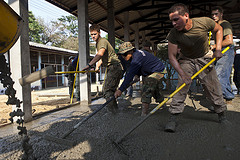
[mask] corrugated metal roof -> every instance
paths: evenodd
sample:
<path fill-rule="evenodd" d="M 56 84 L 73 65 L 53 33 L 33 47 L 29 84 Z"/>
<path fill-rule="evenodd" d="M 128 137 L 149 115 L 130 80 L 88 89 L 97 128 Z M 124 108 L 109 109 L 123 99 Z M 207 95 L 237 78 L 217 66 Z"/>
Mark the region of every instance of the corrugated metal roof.
<path fill-rule="evenodd" d="M 167 14 L 169 8 L 175 3 L 180 2 L 176 0 L 121 0 L 114 0 L 115 20 L 115 35 L 121 39 L 123 39 L 124 33 L 123 27 L 124 21 L 124 12 L 129 11 L 130 36 L 130 40 L 134 42 L 134 30 L 136 29 L 136 25 L 138 25 L 140 33 L 140 39 L 141 37 L 141 32 L 144 31 L 147 37 L 153 42 L 158 43 L 166 38 L 167 34 L 172 27 Z M 181 2 L 186 4 L 189 8 L 191 13 L 190 14 L 191 17 L 210 16 L 210 12 L 212 7 L 218 5 L 223 7 L 225 11 L 224 14 L 224 18 L 229 21 L 232 25 L 234 30 L 233 31 L 235 36 L 240 37 L 240 32 L 238 28 L 240 27 L 240 16 L 239 7 L 240 2 L 237 0 L 181 0 Z M 88 0 L 88 4 L 89 22 L 99 24 L 104 31 L 107 31 L 107 0 Z M 47 1 L 77 16 L 77 0 L 45 0 Z"/>
<path fill-rule="evenodd" d="M 66 54 L 70 54 L 70 55 L 74 54 L 75 56 L 78 55 L 78 51 L 71 50 L 57 47 L 45 45 L 43 44 L 33 42 L 29 42 L 30 48 L 34 48 L 32 47 L 38 48 L 38 50 L 49 50 L 51 52 L 62 54 L 62 53 Z M 90 54 L 90 57 L 94 57 L 96 55 Z"/>
<path fill-rule="evenodd" d="M 51 46 L 46 45 L 33 42 L 29 42 L 29 45 L 32 46 L 40 48 L 48 49 L 58 51 L 71 53 L 76 54 L 78 54 L 78 51 L 75 51 L 62 48 Z"/>

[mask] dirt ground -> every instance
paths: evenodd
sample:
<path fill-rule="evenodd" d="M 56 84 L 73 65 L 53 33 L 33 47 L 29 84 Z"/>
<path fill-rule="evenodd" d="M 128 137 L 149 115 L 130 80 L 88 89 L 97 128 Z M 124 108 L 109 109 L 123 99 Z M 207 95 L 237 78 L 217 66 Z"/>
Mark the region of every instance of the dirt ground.
<path fill-rule="evenodd" d="M 68 88 L 66 87 L 62 87 L 64 88 L 55 89 L 43 90 L 37 91 L 33 91 L 31 92 L 32 100 L 32 108 L 33 116 L 55 109 L 63 107 L 70 104 L 70 99 L 68 95 L 67 97 L 68 92 Z M 12 106 L 10 105 L 6 105 L 7 99 L 8 99 L 7 95 L 0 95 L 0 126 L 11 122 L 7 119 L 11 118 L 9 116 L 9 114 L 12 110 Z M 75 99 L 72 101 L 75 102 Z"/>
<path fill-rule="evenodd" d="M 88 120 L 65 139 L 76 143 L 72 147 L 43 139 L 47 135 L 59 138 L 92 112 L 101 106 L 106 101 L 102 99 L 94 101 L 91 105 L 83 104 L 77 105 L 42 117 L 43 120 L 39 119 L 39 123 L 51 117 L 57 119 L 43 124 L 37 127 L 29 129 L 30 143 L 33 148 L 33 153 L 31 158 L 42 160 L 49 159 L 71 159 L 100 160 L 156 160 L 160 159 L 171 160 L 238 160 L 240 155 L 240 105 L 240 97 L 237 95 L 233 102 L 233 105 L 228 108 L 227 117 L 230 122 L 227 126 L 218 123 L 217 114 L 208 111 L 205 107 L 210 105 L 201 93 L 193 93 L 192 98 L 187 97 L 185 110 L 179 119 L 176 133 L 167 133 L 163 131 L 169 115 L 167 108 L 168 104 L 157 111 L 147 119 L 136 129 L 122 140 L 120 144 L 125 150 L 120 150 L 111 142 L 116 141 L 143 119 L 140 115 L 141 111 L 141 103 L 139 91 L 136 89 L 134 93 L 135 97 L 132 101 L 127 100 L 123 97 L 118 99 L 119 105 L 119 112 L 115 115 L 110 113 L 104 108 Z M 21 137 L 15 134 L 0 137 L 0 159 L 18 159 L 22 156 L 21 145 Z M 150 108 L 152 109 L 158 105 L 153 102 Z M 163 94 L 167 97 L 169 93 Z"/>

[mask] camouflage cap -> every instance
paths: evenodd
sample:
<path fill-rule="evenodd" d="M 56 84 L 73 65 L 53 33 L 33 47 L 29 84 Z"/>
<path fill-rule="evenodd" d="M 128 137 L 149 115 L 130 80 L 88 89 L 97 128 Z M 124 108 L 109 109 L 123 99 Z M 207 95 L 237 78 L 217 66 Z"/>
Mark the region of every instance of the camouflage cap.
<path fill-rule="evenodd" d="M 125 42 L 120 45 L 118 54 L 123 54 L 135 48 L 135 47 L 132 46 L 131 42 Z"/>

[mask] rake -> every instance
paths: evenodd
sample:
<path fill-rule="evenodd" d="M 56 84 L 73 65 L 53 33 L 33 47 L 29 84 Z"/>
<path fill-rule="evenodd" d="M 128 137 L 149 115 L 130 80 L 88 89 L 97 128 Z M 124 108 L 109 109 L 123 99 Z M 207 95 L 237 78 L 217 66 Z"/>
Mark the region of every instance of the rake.
<path fill-rule="evenodd" d="M 76 143 L 73 141 L 67 140 L 66 137 L 68 136 L 80 126 L 90 118 L 102 109 L 109 103 L 116 98 L 114 96 L 112 97 L 107 101 L 103 104 L 96 110 L 89 115 L 83 119 L 78 123 L 75 125 L 74 126 L 74 127 L 64 134 L 59 138 L 58 138 L 51 136 L 47 135 L 43 138 L 45 139 L 56 143 L 67 145 L 70 146 L 74 146 Z"/>
<path fill-rule="evenodd" d="M 131 133 L 138 127 L 153 114 L 161 107 L 170 99 L 184 87 L 186 86 L 186 83 L 183 84 L 178 88 L 170 95 L 166 98 L 157 106 L 145 117 L 134 126 L 122 136 L 115 141 L 112 141 L 112 142 L 117 148 L 118 149 L 122 151 L 123 153 L 127 155 L 127 153 L 123 146 L 120 143 Z M 210 65 L 217 59 L 215 58 L 212 59 L 212 60 L 197 72 L 191 77 L 192 80 L 197 76 Z M 222 55 L 223 54 L 230 48 L 228 47 L 226 48 L 222 51 Z"/>

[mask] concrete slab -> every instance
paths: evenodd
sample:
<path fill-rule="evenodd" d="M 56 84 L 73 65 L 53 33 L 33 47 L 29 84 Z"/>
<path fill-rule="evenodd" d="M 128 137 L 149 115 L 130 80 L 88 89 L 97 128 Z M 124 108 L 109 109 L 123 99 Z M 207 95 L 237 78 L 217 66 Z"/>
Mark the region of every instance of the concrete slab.
<path fill-rule="evenodd" d="M 132 101 L 128 101 L 123 97 L 119 99 L 119 113 L 115 115 L 110 114 L 104 109 L 99 112 L 80 127 L 78 128 L 65 139 L 76 142 L 75 146 L 71 147 L 47 141 L 42 137 L 49 135 L 58 138 L 71 129 L 75 125 L 105 102 L 103 98 L 94 101 L 89 105 L 82 103 L 66 109 L 45 115 L 26 125 L 29 132 L 30 142 L 34 149 L 33 155 L 37 159 L 104 159 L 108 160 L 117 159 L 164 159 L 194 159 L 198 160 L 205 159 L 238 159 L 240 155 L 238 151 L 240 147 L 238 139 L 240 138 L 239 132 L 240 132 L 239 124 L 240 120 L 238 105 L 240 101 L 240 97 L 237 96 L 233 103 L 233 108 L 228 111 L 227 115 L 232 126 L 221 126 L 218 122 L 216 114 L 210 112 L 204 107 L 201 99 L 202 95 L 196 93 L 191 100 L 188 95 L 186 102 L 186 106 L 177 127 L 177 132 L 173 134 L 164 132 L 163 129 L 168 119 L 169 114 L 166 107 L 157 111 L 151 117 L 124 139 L 121 145 L 128 151 L 129 155 L 127 156 L 118 151 L 112 144 L 112 140 L 116 140 L 129 130 L 142 119 L 141 115 L 141 100 L 140 96 L 135 97 Z M 17 135 L 16 124 L 0 128 L 0 142 L 1 150 L 0 159 L 18 159 L 22 155 L 19 136 Z M 153 109 L 157 104 L 153 101 L 149 109 Z M 193 101 L 197 109 L 193 108 Z M 135 93 L 136 96 L 141 94 Z"/>

